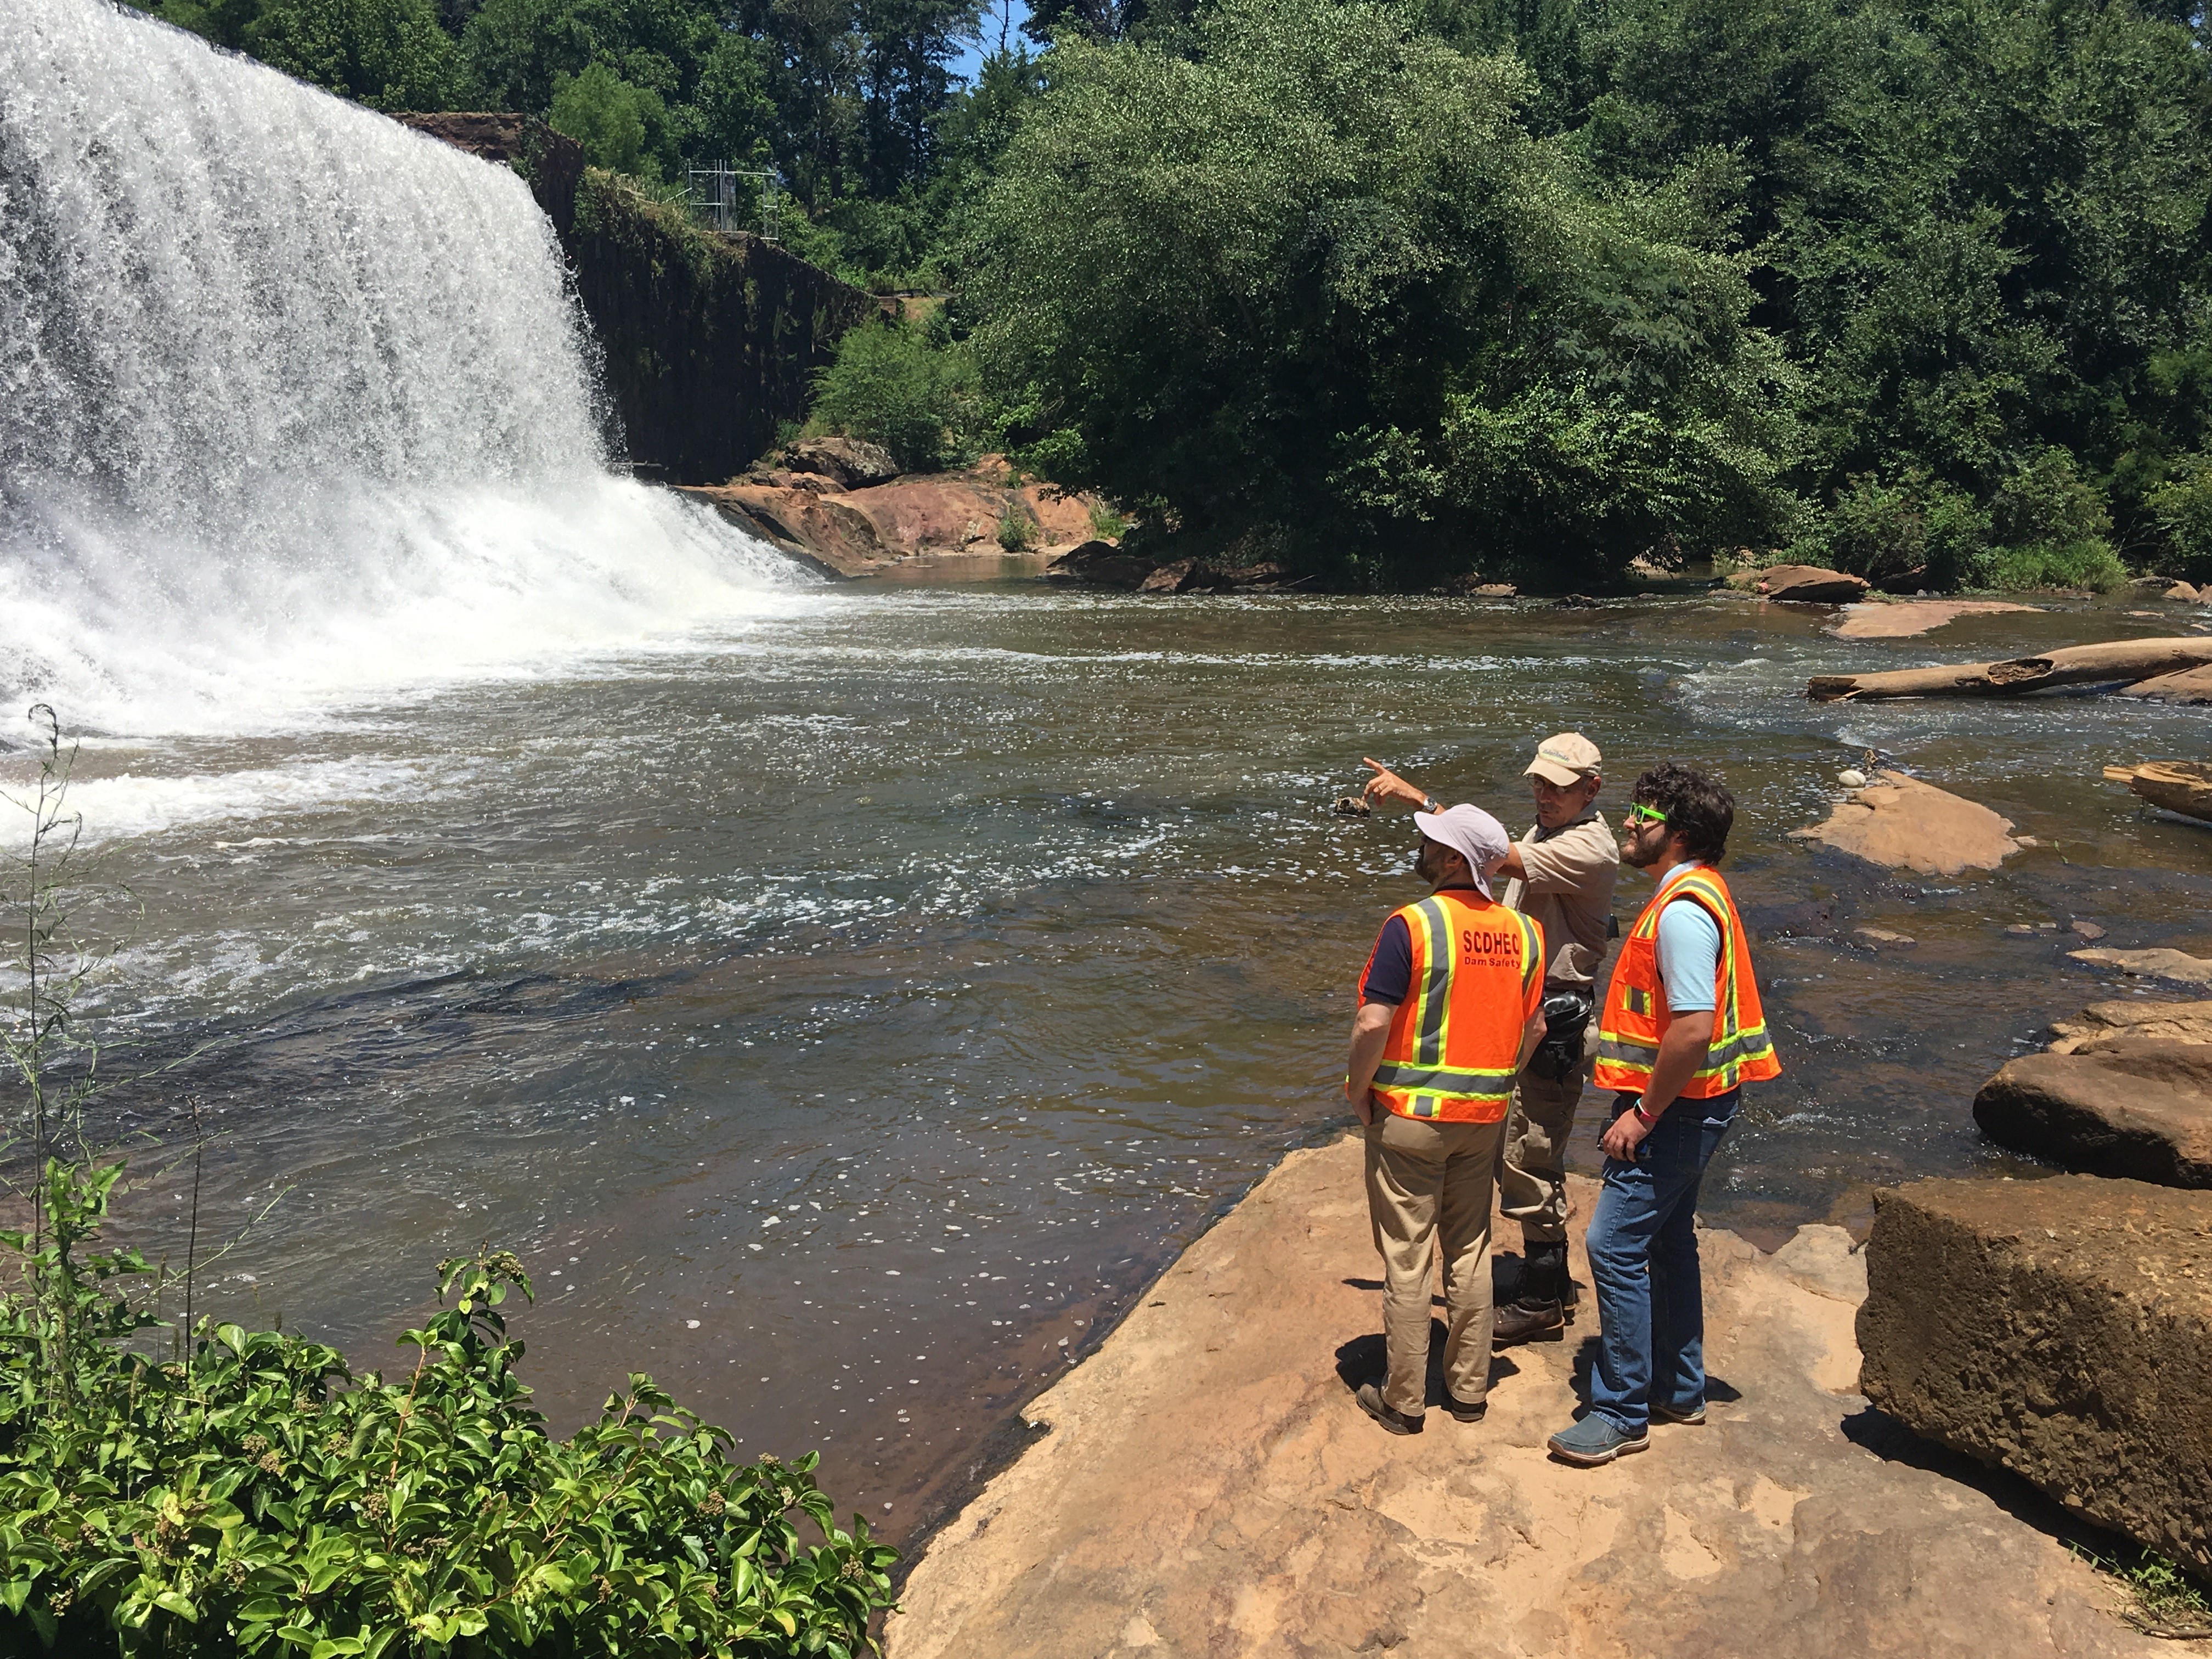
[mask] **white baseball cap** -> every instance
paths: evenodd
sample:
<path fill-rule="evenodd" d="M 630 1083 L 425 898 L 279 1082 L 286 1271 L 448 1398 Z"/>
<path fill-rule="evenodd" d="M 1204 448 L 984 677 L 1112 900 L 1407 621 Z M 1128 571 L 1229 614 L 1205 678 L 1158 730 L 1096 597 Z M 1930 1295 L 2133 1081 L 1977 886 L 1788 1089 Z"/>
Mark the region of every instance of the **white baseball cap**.
<path fill-rule="evenodd" d="M 1423 836 L 1462 854 L 1470 864 L 1476 886 L 1486 898 L 1493 896 L 1488 878 L 1489 872 L 1507 856 L 1511 848 L 1510 837 L 1501 823 L 1488 812 L 1473 805 L 1455 805 L 1437 813 L 1414 812 L 1413 822 Z"/>

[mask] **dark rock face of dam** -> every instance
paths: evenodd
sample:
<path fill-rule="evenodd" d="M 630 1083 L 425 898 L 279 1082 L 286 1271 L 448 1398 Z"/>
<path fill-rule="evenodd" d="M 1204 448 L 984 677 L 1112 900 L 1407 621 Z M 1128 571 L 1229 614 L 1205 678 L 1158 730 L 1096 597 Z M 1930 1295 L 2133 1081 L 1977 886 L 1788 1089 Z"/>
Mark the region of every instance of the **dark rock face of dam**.
<path fill-rule="evenodd" d="M 772 447 L 778 423 L 805 419 L 815 373 L 829 362 L 837 338 L 878 308 L 875 299 L 772 243 L 750 234 L 724 234 L 700 228 L 680 211 L 638 193 L 616 175 L 585 167 L 579 146 L 536 119 L 519 113 L 403 114 L 409 125 L 522 173 L 556 229 L 603 355 L 603 379 L 626 455 L 641 475 L 681 483 L 722 483 Z"/>

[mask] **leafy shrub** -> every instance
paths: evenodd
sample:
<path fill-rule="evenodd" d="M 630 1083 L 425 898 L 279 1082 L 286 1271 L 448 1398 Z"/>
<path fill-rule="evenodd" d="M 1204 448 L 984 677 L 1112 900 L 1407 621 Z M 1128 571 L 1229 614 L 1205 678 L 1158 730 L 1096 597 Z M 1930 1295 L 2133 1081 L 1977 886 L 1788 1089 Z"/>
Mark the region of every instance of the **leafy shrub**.
<path fill-rule="evenodd" d="M 2002 588 L 2052 586 L 2108 590 L 2124 582 L 2126 574 L 2106 539 L 2111 523 L 2100 493 L 2081 476 L 2071 454 L 2056 447 L 2045 449 L 2029 464 L 2007 475 L 1998 485 L 1990 506 L 1991 540 L 1995 547 L 1984 571 L 1990 585 Z"/>
<path fill-rule="evenodd" d="M 1036 526 L 1027 515 L 1018 509 L 1010 509 L 1000 518 L 996 531 L 996 539 L 1003 550 L 1010 553 L 1023 551 L 1031 544 Z"/>
<path fill-rule="evenodd" d="M 2180 464 L 2177 476 L 2147 493 L 2146 500 L 2159 529 L 2173 550 L 2176 573 L 2191 582 L 2212 581 L 2212 450 L 2185 458 Z"/>
<path fill-rule="evenodd" d="M 604 62 L 593 62 L 574 75 L 561 74 L 555 79 L 552 100 L 545 116 L 548 125 L 579 143 L 589 164 L 656 181 L 661 175 L 659 162 L 648 150 L 650 132 L 665 125 L 665 111 L 657 93 L 632 85 Z"/>
<path fill-rule="evenodd" d="M 819 374 L 810 427 L 879 444 L 891 452 L 903 471 L 936 471 L 968 447 L 980 416 L 975 368 L 970 353 L 941 330 L 888 321 L 851 330 L 841 339 L 834 362 Z"/>
<path fill-rule="evenodd" d="M 843 1532 L 811 1478 L 816 1461 L 737 1462 L 725 1431 L 702 1424 L 639 1374 L 572 1440 L 552 1439 L 514 1372 L 523 1346 L 507 1338 L 499 1309 L 511 1288 L 531 1294 L 518 1261 L 501 1252 L 441 1263 L 440 1295 L 458 1299 L 401 1341 L 418 1352 L 404 1379 L 353 1375 L 336 1350 L 293 1336 L 199 1322 L 188 1355 L 164 1364 L 125 1345 L 154 1322 L 111 1287 L 149 1272 L 136 1251 L 100 1249 L 98 1237 L 122 1167 L 47 1161 L 39 1192 L 44 1222 L 35 1233 L 0 1236 L 22 1267 L 23 1289 L 0 1299 L 0 1650 L 188 1656 L 849 1656 L 866 1646 L 869 1615 L 889 1603 L 890 1549 L 872 1542 L 861 1519 Z M 820 1530 L 820 1545 L 801 1544 L 799 1517 Z"/>
<path fill-rule="evenodd" d="M 1895 484 L 1886 484 L 1873 472 L 1853 476 L 1826 513 L 1791 550 L 1798 558 L 1863 576 L 1878 586 L 1913 586 L 1943 592 L 1980 579 L 1990 530 L 1988 519 L 1970 495 L 1916 468 L 1907 470 Z"/>
<path fill-rule="evenodd" d="M 1087 512 L 1092 535 L 1100 539 L 1118 542 L 1128 531 L 1129 520 L 1103 498 L 1094 497 L 1088 502 Z"/>

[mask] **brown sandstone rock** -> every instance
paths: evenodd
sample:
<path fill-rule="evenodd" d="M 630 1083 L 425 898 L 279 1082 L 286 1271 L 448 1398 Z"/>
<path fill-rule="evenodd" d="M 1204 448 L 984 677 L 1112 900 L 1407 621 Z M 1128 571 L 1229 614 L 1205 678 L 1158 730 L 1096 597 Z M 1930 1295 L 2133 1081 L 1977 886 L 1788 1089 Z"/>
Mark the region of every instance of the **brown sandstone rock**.
<path fill-rule="evenodd" d="M 1198 562 L 1193 559 L 1184 559 L 1158 566 L 1140 581 L 1138 591 L 1147 594 L 1171 594 L 1186 592 L 1198 567 Z"/>
<path fill-rule="evenodd" d="M 1848 605 L 1830 631 L 1838 638 L 1855 639 L 1911 637 L 1929 632 L 1964 617 L 2032 611 L 2037 608 L 2010 602 L 1944 600 Z"/>
<path fill-rule="evenodd" d="M 1862 1410 L 1851 1327 L 1866 1261 L 1840 1228 L 1806 1227 L 1771 1259 L 1729 1233 L 1704 1234 L 1709 1365 L 1724 1381 L 1705 1428 L 1655 1428 L 1651 1451 L 1596 1472 L 1571 1469 L 1545 1455 L 1544 1437 L 1567 1423 L 1593 1318 L 1587 1312 L 1564 1342 L 1528 1344 L 1497 1358 L 1486 1419 L 1464 1425 L 1432 1409 L 1419 1436 L 1390 1437 L 1359 1413 L 1349 1393 L 1379 1354 L 1379 1296 L 1361 1186 L 1362 1141 L 1349 1137 L 1291 1157 L 1158 1280 L 1102 1347 L 1027 1408 L 1045 1431 L 926 1546 L 885 1632 L 890 1659 L 1224 1659 L 1399 1655 L 1401 1659 L 2020 1659 L 2163 1653 L 2106 1613 L 2113 1593 L 2057 1541 L 1978 1490 L 1935 1470 L 1903 1431 Z M 1595 1184 L 1573 1178 L 1577 1234 Z M 1588 1280 L 1577 1235 L 1571 1261 Z"/>
<path fill-rule="evenodd" d="M 2047 1052 L 2062 1054 L 2081 1053 L 2104 1047 L 2117 1039 L 2143 1037 L 2186 1043 L 2212 1045 L 2212 1001 L 2149 1001 L 2130 999 L 2103 1001 L 2088 1006 L 2075 1020 L 2054 1023 L 2050 1029 L 2055 1040 L 2047 1046 Z"/>
<path fill-rule="evenodd" d="M 802 440 L 787 446 L 781 453 L 784 466 L 792 471 L 824 475 L 848 491 L 886 482 L 899 475 L 899 469 L 890 453 L 879 446 L 842 436 L 828 436 Z"/>
<path fill-rule="evenodd" d="M 1755 590 L 1770 599 L 1818 603 L 1845 603 L 1863 599 L 1871 585 L 1863 578 L 1821 568 L 1800 565 L 1778 565 L 1758 572 Z"/>
<path fill-rule="evenodd" d="M 2212 1568 L 2212 1233 L 2203 1198 L 2164 1187 L 2074 1174 L 2037 1182 L 1927 1181 L 1879 1194 L 1868 1260 L 1871 1290 L 1857 1319 L 1863 1391 L 1875 1404 L 1928 1438 L 2017 1472 L 2069 1507 L 2200 1571 Z"/>
<path fill-rule="evenodd" d="M 1897 772 L 1887 770 L 1837 805 L 1826 822 L 1790 832 L 1792 837 L 1815 840 L 1880 865 L 1951 877 L 1968 868 L 1995 869 L 2021 844 L 2008 834 L 2013 824 L 1993 811 Z"/>
<path fill-rule="evenodd" d="M 2174 949 L 2164 948 L 2130 951 L 2100 947 L 2069 952 L 2069 959 L 2087 964 L 2113 967 L 2126 975 L 2164 979 L 2178 983 L 2212 985 L 2212 959 L 2200 958 Z"/>
<path fill-rule="evenodd" d="M 2116 695 L 2179 705 L 2212 704 L 2212 665 L 2202 665 L 2150 678 L 2127 686 Z"/>
<path fill-rule="evenodd" d="M 2212 1047 L 2139 1036 L 2110 1037 L 2088 1052 L 2034 1054 L 2008 1062 L 1982 1086 L 1972 1107 L 1976 1121 L 1994 1141 L 2073 1170 L 2189 1188 L 2212 1188 Z"/>

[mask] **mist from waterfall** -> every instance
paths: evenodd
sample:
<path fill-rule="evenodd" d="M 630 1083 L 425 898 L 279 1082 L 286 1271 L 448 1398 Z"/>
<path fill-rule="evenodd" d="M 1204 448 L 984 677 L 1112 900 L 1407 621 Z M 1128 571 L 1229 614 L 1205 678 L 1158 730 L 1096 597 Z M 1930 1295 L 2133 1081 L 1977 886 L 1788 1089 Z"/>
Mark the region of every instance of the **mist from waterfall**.
<path fill-rule="evenodd" d="M 72 725 L 135 735 L 256 729 L 294 722 L 346 697 L 517 670 L 775 606 L 787 566 L 701 508 L 609 472 L 586 333 L 551 228 L 515 174 L 106 0 L 12 0 L 0 58 L 0 698 L 52 701 Z"/>

